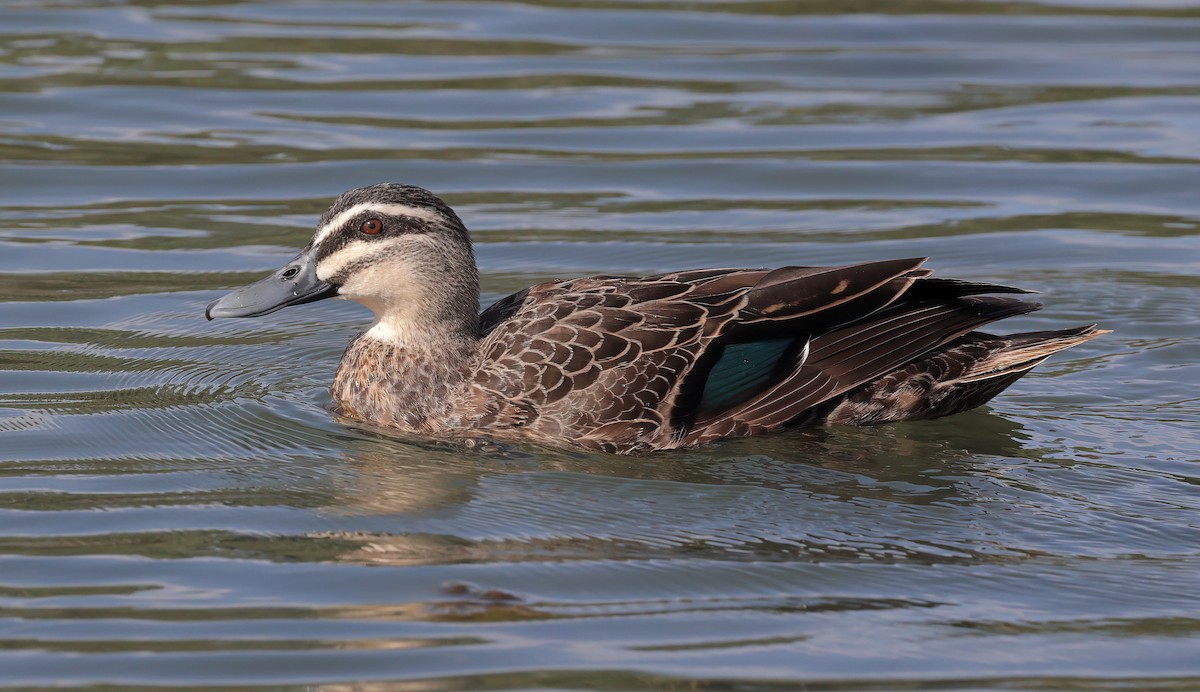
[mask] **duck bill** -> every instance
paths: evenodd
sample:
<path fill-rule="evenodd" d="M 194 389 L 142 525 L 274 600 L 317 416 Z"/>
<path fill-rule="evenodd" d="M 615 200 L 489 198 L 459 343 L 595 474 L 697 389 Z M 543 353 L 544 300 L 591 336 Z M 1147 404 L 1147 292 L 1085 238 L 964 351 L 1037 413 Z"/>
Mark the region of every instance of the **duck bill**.
<path fill-rule="evenodd" d="M 207 319 L 231 317 L 253 317 L 267 314 L 285 307 L 317 301 L 337 295 L 339 286 L 319 280 L 316 271 L 316 262 L 312 249 L 300 254 L 278 270 L 264 279 L 232 292 L 209 304 L 204 312 Z"/>

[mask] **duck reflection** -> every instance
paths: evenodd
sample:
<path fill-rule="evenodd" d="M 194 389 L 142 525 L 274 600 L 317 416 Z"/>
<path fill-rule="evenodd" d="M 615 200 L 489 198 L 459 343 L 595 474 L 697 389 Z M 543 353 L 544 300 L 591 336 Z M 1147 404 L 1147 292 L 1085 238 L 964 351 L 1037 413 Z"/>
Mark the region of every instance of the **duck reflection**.
<path fill-rule="evenodd" d="M 340 559 L 358 563 L 399 564 L 560 558 L 667 557 L 681 552 L 726 557 L 728 549 L 772 559 L 830 555 L 865 556 L 881 551 L 901 555 L 921 553 L 923 541 L 936 535 L 938 545 L 957 544 L 968 554 L 974 529 L 955 533 L 955 525 L 973 526 L 973 502 L 988 498 L 987 467 L 1023 455 L 1021 425 L 1000 416 L 977 411 L 956 419 L 873 428 L 800 430 L 772 436 L 731 441 L 710 447 L 631 458 L 582 451 L 509 445 L 483 439 L 443 441 L 403 438 L 358 426 L 346 439 L 345 460 L 335 475 L 334 502 L 324 508 L 327 514 L 371 519 L 369 529 L 339 534 L 353 545 Z"/>

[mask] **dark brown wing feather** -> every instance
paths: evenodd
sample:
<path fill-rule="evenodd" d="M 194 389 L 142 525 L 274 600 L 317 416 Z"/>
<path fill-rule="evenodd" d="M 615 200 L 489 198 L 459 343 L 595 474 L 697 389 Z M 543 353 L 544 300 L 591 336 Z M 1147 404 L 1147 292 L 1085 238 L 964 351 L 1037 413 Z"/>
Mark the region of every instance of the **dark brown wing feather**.
<path fill-rule="evenodd" d="M 480 315 L 480 336 L 487 336 L 496 326 L 512 317 L 525 303 L 530 289 L 528 288 L 506 296 L 498 300 L 483 311 Z"/>
<path fill-rule="evenodd" d="M 499 301 L 481 314 L 482 359 L 464 409 L 478 412 L 463 424 L 491 428 L 521 428 L 547 437 L 568 438 L 586 446 L 620 452 L 696 444 L 727 436 L 765 432 L 801 418 L 830 401 L 940 349 L 985 323 L 1037 309 L 1036 305 L 1009 298 L 977 296 L 986 293 L 1025 293 L 1020 288 L 929 278 L 919 258 L 829 268 L 731 269 L 694 270 L 640 278 L 601 277 L 543 283 Z M 699 404 L 710 371 L 730 345 L 779 338 L 793 339 L 763 389 L 724 408 L 701 412 Z"/>

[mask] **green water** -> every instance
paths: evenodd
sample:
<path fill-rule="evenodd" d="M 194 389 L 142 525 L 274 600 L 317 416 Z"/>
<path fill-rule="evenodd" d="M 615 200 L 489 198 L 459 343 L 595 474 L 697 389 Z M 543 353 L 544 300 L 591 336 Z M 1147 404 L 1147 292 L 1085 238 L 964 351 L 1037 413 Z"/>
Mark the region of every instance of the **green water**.
<path fill-rule="evenodd" d="M 1200 5 L 1184 2 L 675 2 L 560 1 L 478 2 L 7 1 L 0 5 L 0 686 L 460 689 L 1200 689 Z M 925 255 L 940 275 L 1037 288 L 1047 309 L 1009 322 L 1012 332 L 1097 323 L 1115 333 L 1056 356 L 987 407 L 945 420 L 865 429 L 797 432 L 636 459 L 522 448 L 470 451 L 380 437 L 337 422 L 323 407 L 341 348 L 370 318 L 358 305 L 330 300 L 253 320 L 203 321 L 205 303 L 279 265 L 305 243 L 319 214 L 341 190 L 384 180 L 421 184 L 445 196 L 475 233 L 487 300 L 546 278 L 726 265 L 830 264 Z"/>

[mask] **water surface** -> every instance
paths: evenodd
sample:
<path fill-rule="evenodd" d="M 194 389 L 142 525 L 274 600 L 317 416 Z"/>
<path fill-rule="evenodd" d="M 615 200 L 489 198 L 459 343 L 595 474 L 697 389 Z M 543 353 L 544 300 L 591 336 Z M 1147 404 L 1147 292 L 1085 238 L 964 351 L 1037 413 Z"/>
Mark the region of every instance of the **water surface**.
<path fill-rule="evenodd" d="M 1200 7 L 1186 2 L 645 2 L 268 2 L 29 2 L 0 6 L 0 684 L 19 686 L 345 686 L 393 683 L 404 689 L 1200 689 L 1200 230 Z M 330 417 L 327 388 L 343 346 L 369 319 L 363 307 L 331 300 L 253 320 L 203 321 L 205 303 L 279 265 L 305 243 L 321 210 L 343 189 L 385 180 L 416 183 L 444 195 L 475 233 L 487 301 L 549 277 L 730 265 L 831 264 L 927 254 L 939 274 L 1037 288 L 1048 308 L 1010 322 L 1013 332 L 1098 322 L 1115 333 L 1055 357 L 987 407 L 949 419 L 868 429 L 803 431 L 636 459 L 522 447 L 475 450 L 382 437 Z"/>

